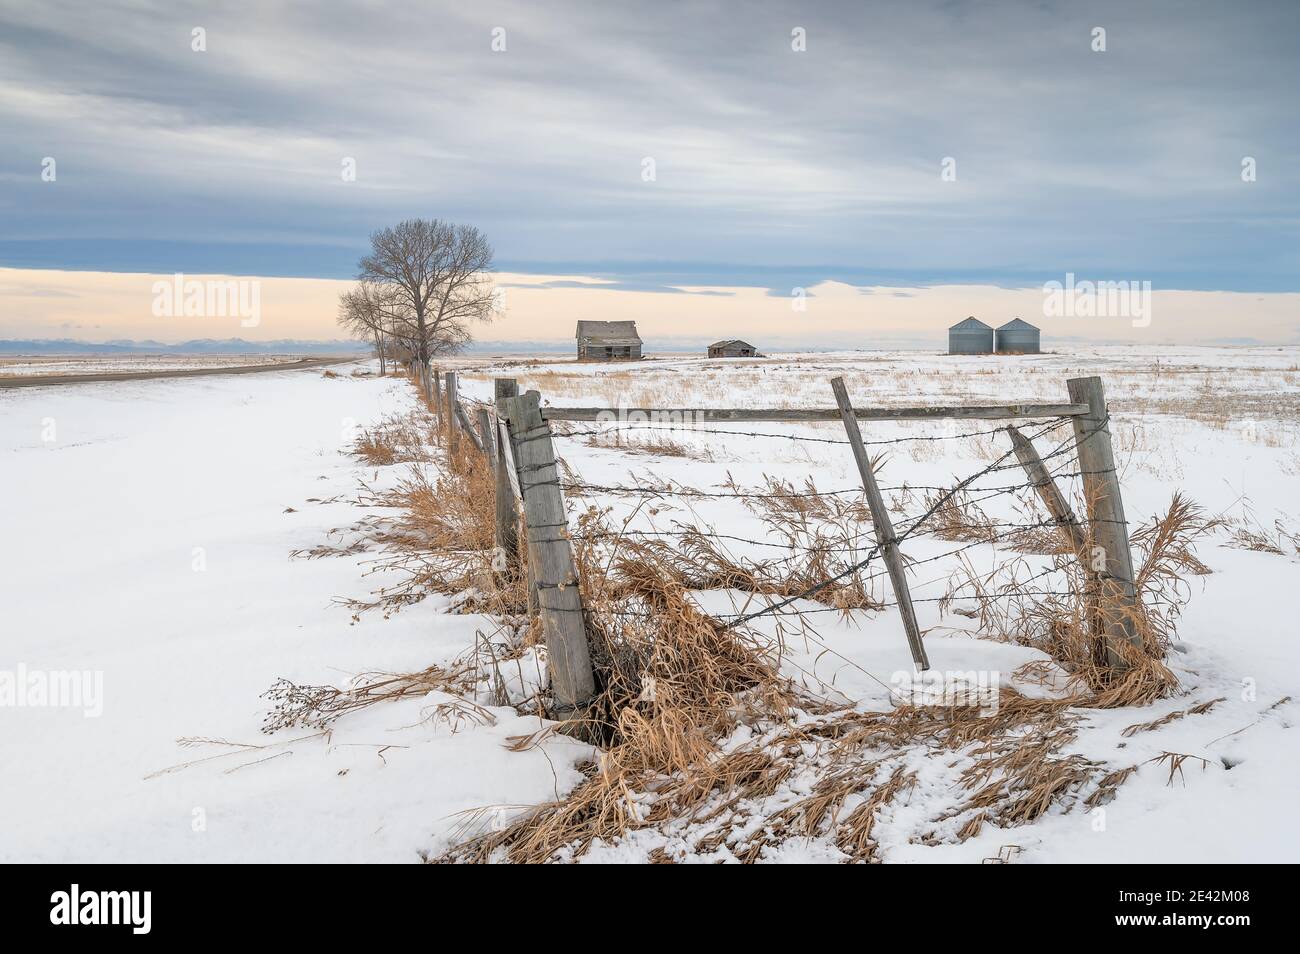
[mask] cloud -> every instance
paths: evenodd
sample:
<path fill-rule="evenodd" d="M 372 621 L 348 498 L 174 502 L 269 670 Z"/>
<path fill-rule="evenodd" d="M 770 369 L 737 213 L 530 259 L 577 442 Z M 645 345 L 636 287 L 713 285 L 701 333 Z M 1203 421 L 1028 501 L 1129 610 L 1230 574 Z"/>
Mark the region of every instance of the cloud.
<path fill-rule="evenodd" d="M 638 290 L 759 285 L 781 295 L 828 280 L 917 287 L 970 281 L 1022 288 L 1068 272 L 1151 280 L 1166 288 L 1300 290 L 1298 130 L 1291 97 L 1300 84 L 1300 7 L 1291 2 L 1252 3 L 1249 15 L 1215 2 L 992 3 L 828 3 L 666 4 L 645 16 L 622 4 L 503 2 L 483 5 L 334 2 L 303 4 L 82 3 L 6 6 L 0 13 L 0 264 L 169 271 L 188 243 L 208 257 L 185 269 L 346 278 L 371 229 L 409 215 L 438 215 L 483 226 L 512 272 L 601 276 Z M 1241 157 L 1258 159 L 1258 181 L 1240 180 Z M 1107 26 L 1107 52 L 1089 48 L 1094 25 Z M 57 158 L 57 181 L 40 180 L 40 158 Z M 806 29 L 807 51 L 791 50 L 792 27 Z M 956 159 L 957 181 L 940 180 L 943 158 Z M 207 51 L 191 50 L 193 27 L 206 29 Z M 506 51 L 493 53 L 491 30 L 505 28 Z M 356 160 L 356 181 L 342 181 L 343 159 Z M 643 180 L 644 159 L 654 159 L 654 181 Z"/>

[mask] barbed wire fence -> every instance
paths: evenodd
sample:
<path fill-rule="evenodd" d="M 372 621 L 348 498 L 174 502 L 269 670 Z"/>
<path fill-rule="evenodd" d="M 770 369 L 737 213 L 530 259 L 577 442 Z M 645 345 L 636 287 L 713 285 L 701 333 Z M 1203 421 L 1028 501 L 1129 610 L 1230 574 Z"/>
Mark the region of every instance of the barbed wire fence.
<path fill-rule="evenodd" d="M 740 630 L 762 619 L 846 611 L 842 605 L 806 606 L 848 580 L 861 585 L 889 578 L 895 598 L 850 608 L 899 610 L 917 669 L 929 668 L 912 604 L 951 601 L 957 595 L 951 587 L 942 597 L 912 597 L 907 577 L 922 566 L 960 557 L 968 550 L 1044 530 L 1057 536 L 1061 553 L 1079 560 L 1097 633 L 1110 647 L 1115 640 L 1134 642 L 1132 605 L 1136 599 L 1127 529 L 1113 455 L 1104 392 L 1099 377 L 1069 380 L 1069 404 L 853 409 L 837 378 L 838 409 L 675 409 L 543 408 L 539 392 L 520 393 L 514 379 L 495 379 L 495 405 L 478 407 L 476 429 L 456 396 L 455 373 L 447 372 L 442 427 L 464 432 L 496 469 L 498 555 L 528 577 L 530 608 L 540 619 L 550 661 L 553 694 L 560 709 L 578 710 L 595 691 L 573 543 L 618 545 L 628 539 L 753 546 L 788 551 L 786 556 L 749 562 L 764 572 L 781 565 L 823 565 L 827 556 L 839 559 L 833 571 L 754 610 L 711 616 L 723 630 Z M 796 490 L 789 484 L 748 489 L 731 482 L 717 490 L 688 487 L 665 480 L 625 484 L 588 483 L 563 466 L 555 451 L 555 439 L 599 438 L 632 430 L 789 441 L 848 448 L 856 457 L 863 483 L 854 487 Z M 571 529 L 563 495 L 608 495 L 638 501 L 737 500 L 747 504 L 799 503 L 864 497 L 869 513 L 868 528 L 827 540 L 772 540 L 691 526 L 674 529 Z M 1001 437 L 1010 437 L 1010 448 L 963 478 L 946 485 L 878 485 L 865 448 Z M 1022 501 L 1035 493 L 1049 519 L 980 522 L 975 540 L 919 559 L 904 559 L 900 546 L 923 537 L 942 539 L 955 533 L 938 519 L 949 507 L 968 508 L 1009 494 Z M 964 420 L 1011 421 L 977 429 L 866 440 L 859 434 L 858 420 Z M 846 438 L 701 425 L 767 421 L 799 423 L 842 421 Z M 1059 561 L 1016 585 L 1006 596 L 1077 596 L 1079 591 L 1025 588 L 1062 570 Z M 883 501 L 883 492 L 928 494 L 919 511 L 892 518 Z M 1056 482 L 1079 479 L 1087 511 L 1083 520 L 1074 514 Z M 654 617 L 652 610 L 623 606 L 616 615 Z M 603 427 L 555 429 L 558 423 L 595 422 Z M 1110 652 L 1111 665 L 1123 666 L 1123 652 Z M 1052 441 L 1047 453 L 1038 454 L 1035 441 Z M 1011 471 L 1023 474 L 1023 480 L 997 479 Z"/>

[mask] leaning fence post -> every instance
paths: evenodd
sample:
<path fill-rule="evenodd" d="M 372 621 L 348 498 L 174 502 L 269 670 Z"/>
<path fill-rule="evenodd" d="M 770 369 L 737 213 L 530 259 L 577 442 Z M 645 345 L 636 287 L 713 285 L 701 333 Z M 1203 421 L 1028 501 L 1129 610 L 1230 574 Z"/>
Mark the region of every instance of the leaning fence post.
<path fill-rule="evenodd" d="M 457 422 L 477 451 L 484 452 L 484 447 L 481 438 L 476 432 L 463 405 L 459 401 L 455 405 L 455 417 Z"/>
<path fill-rule="evenodd" d="M 475 414 L 475 422 L 480 445 L 480 449 L 483 453 L 491 471 L 495 474 L 497 467 L 497 453 L 488 410 L 482 406 L 477 406 Z"/>
<path fill-rule="evenodd" d="M 515 462 L 515 450 L 506 421 L 504 400 L 519 396 L 517 381 L 511 378 L 495 379 L 494 391 L 499 422 L 496 497 L 496 540 L 504 555 L 509 568 L 516 572 L 522 567 L 527 597 L 527 607 L 530 618 L 535 618 L 539 611 L 538 595 L 531 562 L 523 559 L 523 545 L 518 532 L 522 502 L 517 495 L 518 478 Z"/>
<path fill-rule="evenodd" d="M 928 670 L 930 666 L 914 611 L 904 567 L 891 521 L 865 448 L 856 416 L 842 377 L 836 377 L 831 383 L 861 477 L 870 508 L 875 536 L 887 567 L 913 659 L 918 670 Z"/>
<path fill-rule="evenodd" d="M 449 370 L 445 375 L 444 427 L 447 435 L 447 448 L 450 461 L 458 447 L 459 435 L 455 412 L 456 405 L 458 398 L 457 373 Z"/>
<path fill-rule="evenodd" d="M 1090 572 L 1091 562 L 1088 555 L 1086 534 L 1066 499 L 1031 442 L 1014 426 L 1009 425 L 1006 430 L 1011 439 L 1015 456 L 1024 469 L 1031 485 L 1035 489 L 1057 526 L 1063 530 L 1085 570 Z"/>
<path fill-rule="evenodd" d="M 595 691 L 577 572 L 568 535 L 568 526 L 550 428 L 541 416 L 539 392 L 530 391 L 521 396 L 506 398 L 501 401 L 510 434 L 523 501 L 529 560 L 536 582 L 553 692 L 561 708 L 574 709 L 589 701 Z"/>
<path fill-rule="evenodd" d="M 495 542 L 508 564 L 513 565 L 518 563 L 518 540 L 517 535 L 518 513 L 510 480 L 510 445 L 503 433 L 497 443 L 495 506 Z M 517 396 L 519 387 L 514 379 L 496 378 L 494 382 L 494 396 L 499 419 L 504 421 L 504 409 L 503 400 Z"/>
<path fill-rule="evenodd" d="M 1128 662 L 1118 646 L 1121 641 L 1141 649 L 1142 639 L 1137 624 L 1138 607 L 1132 558 L 1126 520 L 1115 463 L 1103 384 L 1100 377 L 1068 379 L 1067 388 L 1072 402 L 1089 404 L 1089 413 L 1073 417 L 1073 428 L 1093 547 L 1091 566 L 1099 577 L 1099 627 L 1105 640 L 1109 665 L 1120 670 L 1128 668 Z"/>

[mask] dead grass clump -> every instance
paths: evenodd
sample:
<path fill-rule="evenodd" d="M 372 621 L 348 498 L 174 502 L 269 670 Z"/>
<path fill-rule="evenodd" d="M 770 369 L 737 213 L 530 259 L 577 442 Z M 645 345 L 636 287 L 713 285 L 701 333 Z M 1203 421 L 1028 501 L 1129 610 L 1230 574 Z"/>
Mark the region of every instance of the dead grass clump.
<path fill-rule="evenodd" d="M 621 430 L 615 429 L 602 434 L 588 436 L 585 441 L 588 446 L 615 449 L 628 453 L 659 457 L 683 458 L 708 461 L 713 459 L 713 455 L 705 448 L 699 448 L 674 440 L 668 436 L 650 431 L 644 432 L 639 436 L 625 436 Z"/>
<path fill-rule="evenodd" d="M 773 650 L 726 628 L 697 609 L 684 588 L 642 558 L 620 558 L 614 573 L 620 580 L 616 594 L 599 573 L 582 572 L 584 604 L 590 615 L 593 664 L 598 674 L 598 695 L 587 711 L 588 734 L 607 744 L 594 773 L 565 798 L 526 812 L 503 830 L 480 836 L 452 849 L 440 861 L 487 861 L 499 856 L 514 862 L 540 862 L 581 855 L 598 839 L 611 840 L 633 829 L 664 823 L 697 810 L 720 791 L 772 790 L 783 778 L 769 754 L 755 751 L 724 753 L 719 743 L 746 716 L 782 717 L 790 705 L 791 689 L 779 675 Z M 579 547 L 579 561 L 590 571 L 598 558 L 588 547 Z M 518 740 L 519 748 L 537 743 L 541 735 Z M 640 609 L 627 613 L 629 603 Z"/>
<path fill-rule="evenodd" d="M 1282 556 L 1300 557 L 1300 529 L 1293 530 L 1288 528 L 1279 516 L 1270 527 L 1263 526 L 1255 517 L 1252 511 L 1248 509 L 1243 517 L 1222 521 L 1228 532 L 1227 547 Z"/>
<path fill-rule="evenodd" d="M 1190 592 L 1187 577 L 1211 572 L 1197 556 L 1194 547 L 1221 524 L 1205 518 L 1199 507 L 1177 492 L 1165 513 L 1138 527 L 1131 536 L 1135 566 L 1136 612 L 1129 622 L 1141 645 L 1102 638 L 1102 620 L 1099 609 L 1099 582 L 1073 555 L 1056 557 L 1046 569 L 1024 575 L 1025 561 L 1014 561 L 982 575 L 966 564 L 952 577 L 944 608 L 959 597 L 977 604 L 973 614 L 982 633 L 1041 649 L 1071 676 L 1077 705 L 1106 708 L 1145 704 L 1168 695 L 1177 681 L 1162 661 Z M 1119 654 L 1123 665 L 1112 665 L 1108 654 Z"/>
<path fill-rule="evenodd" d="M 1148 761 L 1152 763 L 1163 764 L 1168 768 L 1167 785 L 1172 786 L 1176 776 L 1185 783 L 1185 776 L 1183 770 L 1184 763 L 1190 762 L 1199 762 L 1203 771 L 1208 768 L 1209 762 L 1204 758 L 1182 753 L 1164 752 Z"/>
<path fill-rule="evenodd" d="M 457 665 L 450 669 L 434 666 L 414 674 L 364 673 L 354 678 L 347 687 L 298 685 L 284 678 L 279 679 L 261 696 L 272 703 L 272 708 L 264 718 L 262 732 L 271 734 L 281 729 L 296 727 L 326 729 L 341 716 L 383 702 L 414 696 L 423 696 L 433 690 L 464 691 L 472 687 L 474 681 L 469 666 Z"/>
<path fill-rule="evenodd" d="M 1152 731 L 1191 715 L 1200 715 L 1209 712 L 1219 703 L 1225 701 L 1225 697 L 1219 697 L 1182 710 L 1175 710 L 1158 719 L 1147 722 L 1134 724 L 1125 728 L 1121 734 L 1126 738 L 1130 737 L 1141 732 Z"/>
<path fill-rule="evenodd" d="M 354 453 L 370 466 L 386 466 L 399 462 L 396 444 L 380 432 L 369 431 L 362 434 L 357 440 L 354 446 Z"/>
<path fill-rule="evenodd" d="M 400 479 L 388 486 L 363 485 L 355 504 L 378 513 L 359 524 L 358 532 L 366 547 L 379 553 L 368 566 L 367 574 L 389 578 L 368 598 L 341 601 L 355 613 L 378 609 L 388 615 L 433 593 L 458 597 L 461 611 L 493 613 L 511 618 L 525 611 L 528 602 L 523 576 L 516 563 L 495 552 L 495 479 L 490 464 L 468 439 L 459 440 L 455 453 L 446 454 L 444 436 L 426 408 L 400 418 L 389 419 L 368 433 L 377 448 L 399 460 L 411 459 L 412 465 Z"/>
<path fill-rule="evenodd" d="M 375 522 L 373 541 L 381 553 L 368 567 L 367 575 L 397 576 L 396 582 L 388 582 L 367 599 L 345 601 L 356 612 L 378 609 L 388 613 L 419 601 L 432 592 L 461 597 L 460 610 L 514 616 L 526 610 L 526 593 L 519 569 L 495 554 L 495 482 L 486 460 L 467 442 L 462 442 L 451 466 L 434 471 L 415 465 L 390 489 L 365 487 L 359 501 L 365 506 L 393 511 Z"/>
<path fill-rule="evenodd" d="M 963 490 L 956 493 L 928 492 L 924 496 L 921 509 L 926 512 L 934 511 L 917 529 L 948 541 L 979 543 L 994 543 L 998 541 L 999 535 L 992 518 L 971 499 L 969 492 Z"/>
<path fill-rule="evenodd" d="M 400 417 L 390 417 L 374 427 L 363 431 L 353 445 L 353 453 L 367 464 L 373 466 L 387 466 L 398 463 L 430 463 L 433 459 L 433 446 L 438 440 L 435 428 L 428 419 L 418 413 Z"/>

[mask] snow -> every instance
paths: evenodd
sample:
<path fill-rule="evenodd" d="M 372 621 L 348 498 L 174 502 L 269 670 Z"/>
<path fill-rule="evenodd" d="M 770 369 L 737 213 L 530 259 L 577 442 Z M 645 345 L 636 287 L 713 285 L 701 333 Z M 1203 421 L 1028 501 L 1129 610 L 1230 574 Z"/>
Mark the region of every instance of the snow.
<path fill-rule="evenodd" d="M 46 376 L 101 373 L 170 371 L 263 365 L 285 363 L 296 360 L 293 355 L 250 354 L 118 355 L 35 356 L 0 357 L 0 377 Z"/>
<path fill-rule="evenodd" d="M 387 620 L 365 616 L 356 624 L 331 600 L 370 592 L 360 557 L 290 561 L 290 550 L 318 545 L 329 529 L 350 524 L 357 515 L 346 503 L 308 504 L 352 492 L 365 470 L 341 453 L 353 427 L 406 405 L 408 390 L 396 383 L 303 371 L 248 376 L 85 385 L 0 393 L 0 437 L 6 506 L 2 575 L 6 579 L 0 669 L 95 670 L 104 672 L 103 715 L 95 719 L 69 708 L 0 708 L 1 861 L 409 861 L 455 832 L 469 810 L 542 801 L 573 786 L 585 748 L 560 736 L 534 752 L 508 753 L 504 740 L 538 731 L 539 720 L 492 708 L 496 723 L 471 730 L 420 719 L 432 699 L 403 701 L 343 719 L 327 742 L 302 729 L 262 736 L 263 693 L 278 676 L 310 684 L 338 682 L 363 671 L 411 672 L 448 661 L 494 627 L 480 617 L 439 613 L 443 600 L 429 600 Z M 178 746 L 182 736 L 275 747 L 260 750 Z M 224 757 L 150 778 L 173 765 L 216 755 Z M 194 571 L 196 547 L 204 551 L 206 570 Z M 51 420 L 57 439 L 41 441 Z"/>
<path fill-rule="evenodd" d="M 411 672 L 451 661 L 496 627 L 491 619 L 447 612 L 447 600 L 433 597 L 388 618 L 364 613 L 356 622 L 334 599 L 366 596 L 377 583 L 361 555 L 289 560 L 360 515 L 345 499 L 361 480 L 386 479 L 344 452 L 356 430 L 411 405 L 410 387 L 390 380 L 350 377 L 348 365 L 328 379 L 319 370 L 0 391 L 0 470 L 6 507 L 0 668 L 103 672 L 103 715 L 87 719 L 78 708 L 0 707 L 0 861 L 411 861 L 575 786 L 592 749 L 558 735 L 520 753 L 505 744 L 542 726 L 506 707 L 485 707 L 491 718 L 457 723 L 430 716 L 443 695 L 386 703 L 340 719 L 326 738 L 304 729 L 262 735 L 263 693 L 276 678 L 340 685 L 361 671 Z M 1300 785 L 1300 738 L 1293 730 L 1300 693 L 1300 642 L 1288 595 L 1300 579 L 1300 558 L 1230 549 L 1223 533 L 1198 552 L 1214 573 L 1195 579 L 1171 660 L 1182 694 L 1141 710 L 1089 711 L 1073 750 L 1113 768 L 1143 764 L 1102 812 L 1053 810 L 1029 827 L 985 830 L 965 842 L 922 843 L 938 808 L 953 802 L 955 768 L 944 759 L 917 757 L 918 786 L 882 811 L 876 834 L 887 863 L 976 863 L 1018 845 L 1016 862 L 1295 861 L 1300 854 L 1300 824 L 1292 808 Z M 829 405 L 829 377 L 844 373 L 859 404 L 1064 400 L 1065 377 L 1100 373 L 1111 397 L 1128 518 L 1137 523 L 1164 509 L 1177 488 L 1214 513 L 1297 527 L 1299 349 L 1095 348 L 1016 359 L 884 353 L 775 356 L 766 360 L 677 358 L 618 366 L 462 361 L 461 394 L 487 399 L 492 375 L 514 375 L 554 405 Z M 715 490 L 730 476 L 750 487 L 766 474 L 828 490 L 856 485 L 856 471 L 844 446 L 675 432 L 672 438 L 713 457 L 663 457 L 561 437 L 557 448 L 585 483 L 626 484 L 652 477 Z M 890 706 L 890 677 L 912 667 L 896 612 L 813 615 L 815 635 L 786 634 L 785 671 L 819 693 L 874 710 Z M 974 622 L 938 609 L 950 566 L 932 564 L 912 585 L 931 660 L 938 670 L 1010 672 L 1043 654 L 973 635 Z M 881 482 L 945 485 L 987 463 L 978 438 L 891 451 Z M 681 500 L 636 513 L 631 527 L 663 530 L 691 520 L 752 541 L 770 539 L 764 524 L 735 500 Z M 657 832 L 641 832 L 590 850 L 584 861 L 640 862 L 665 842 Z M 792 840 L 764 859 L 776 862 L 837 861 L 837 849 L 819 840 Z M 866 439 L 982 430 L 982 426 L 872 422 Z M 1125 727 L 1222 696 L 1213 710 L 1125 738 Z M 719 614 L 749 610 L 746 593 L 710 590 L 696 599 Z M 737 430 L 841 438 L 835 426 L 766 424 Z M 579 499 L 631 516 L 635 497 Z M 952 546 L 918 537 L 907 552 L 919 560 Z M 1170 783 L 1164 752 L 1194 755 Z M 771 548 L 731 540 L 733 554 L 772 557 Z M 981 546 L 971 558 L 991 564 L 1012 554 Z M 180 746 L 182 737 L 231 742 Z"/>

